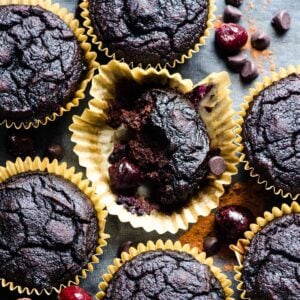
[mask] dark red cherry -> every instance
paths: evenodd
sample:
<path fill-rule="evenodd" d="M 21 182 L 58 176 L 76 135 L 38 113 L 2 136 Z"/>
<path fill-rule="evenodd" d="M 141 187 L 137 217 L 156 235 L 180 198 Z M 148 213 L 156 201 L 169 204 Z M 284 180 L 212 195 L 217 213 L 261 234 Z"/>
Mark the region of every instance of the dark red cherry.
<path fill-rule="evenodd" d="M 124 158 L 109 167 L 109 174 L 110 178 L 111 186 L 117 190 L 121 190 L 133 188 L 137 187 L 140 183 L 142 178 L 142 174 L 138 166 L 137 166 L 130 162 L 125 158 Z"/>
<path fill-rule="evenodd" d="M 69 286 L 61 291 L 60 295 L 58 296 L 58 300 L 93 300 L 92 296 L 85 290 L 83 288 L 76 286 Z"/>
<path fill-rule="evenodd" d="M 215 39 L 218 47 L 226 53 L 234 53 L 238 51 L 247 43 L 248 37 L 247 30 L 246 32 L 245 28 L 240 25 L 232 23 L 225 23 L 220 26 L 220 27 L 216 29 Z"/>
<path fill-rule="evenodd" d="M 235 241 L 241 237 L 242 237 L 244 232 L 248 230 L 250 225 L 254 220 L 254 216 L 250 210 L 244 207 L 237 205 L 227 205 L 229 206 L 220 207 L 215 214 L 217 228 L 224 238 L 225 237 L 230 242 Z"/>

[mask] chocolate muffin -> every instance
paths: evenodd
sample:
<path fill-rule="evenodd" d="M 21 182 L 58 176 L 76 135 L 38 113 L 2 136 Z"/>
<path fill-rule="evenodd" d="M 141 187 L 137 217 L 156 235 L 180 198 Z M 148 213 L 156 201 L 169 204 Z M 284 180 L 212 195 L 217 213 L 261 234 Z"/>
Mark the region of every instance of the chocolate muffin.
<path fill-rule="evenodd" d="M 64 21 L 60 19 L 57 15 L 38 6 L 9 5 L 0 7 L 0 121 L 7 120 L 15 122 L 33 122 L 37 120 L 41 120 L 55 112 L 59 111 L 60 107 L 64 107 L 66 103 L 72 100 L 85 72 L 85 64 L 82 51 L 73 33 Z"/>
<path fill-rule="evenodd" d="M 259 174 L 262 180 L 266 180 L 269 184 L 277 188 L 295 195 L 300 193 L 300 125 L 300 74 L 292 74 L 274 83 L 259 93 L 251 103 L 246 115 L 242 133 L 244 141 L 246 160 L 250 162 L 250 166 L 254 168 L 255 173 Z"/>
<path fill-rule="evenodd" d="M 183 207 L 194 193 L 200 189 L 209 171 L 208 162 L 211 155 L 209 138 L 204 123 L 189 99 L 189 95 L 184 95 L 172 89 L 154 88 L 141 92 L 139 96 L 130 100 L 126 97 L 116 100 L 111 107 L 109 124 L 116 128 L 126 129 L 126 137 L 116 142 L 114 150 L 108 160 L 112 163 L 109 169 L 111 187 L 119 194 L 118 203 L 122 203 L 129 211 L 140 214 L 149 213 L 154 209 L 159 209 L 165 212 L 170 212 Z M 143 186 L 143 196 L 140 195 L 141 186 Z M 139 202 L 135 198 L 139 196 Z"/>
<path fill-rule="evenodd" d="M 244 282 L 244 287 L 247 292 L 247 296 L 254 300 L 267 299 L 286 300 L 284 299 L 295 300 L 300 299 L 300 284 L 299 269 L 300 255 L 299 251 L 300 247 L 300 214 L 286 215 L 271 222 L 255 235 L 246 254 L 243 264 L 243 273 L 242 277 Z"/>
<path fill-rule="evenodd" d="M 52 174 L 41 172 L 27 172 L 14 176 L 0 184 L 0 277 L 22 287 L 41 289 L 49 289 L 74 279 L 77 274 L 87 265 L 95 251 L 99 234 L 97 218 L 93 205 L 86 195 L 76 186 L 62 177 Z"/>
<path fill-rule="evenodd" d="M 199 262 L 190 255 L 186 253 L 168 250 L 157 250 L 143 253 L 122 265 L 112 279 L 106 292 L 105 300 L 127 300 L 138 299 L 145 300 L 149 299 L 168 300 L 211 299 L 220 300 L 226 298 L 220 283 L 210 271 L 208 266 Z"/>
<path fill-rule="evenodd" d="M 89 0 L 89 4 L 90 16 L 95 33 L 103 44 L 103 47 L 108 48 L 110 53 L 114 53 L 119 61 L 124 58 L 127 63 L 133 62 L 135 65 L 142 63 L 144 66 L 171 63 L 185 54 L 197 43 L 207 27 L 208 16 L 209 12 L 209 0 L 197 0 L 191 1 L 175 0 L 118 0 L 114 1 L 108 0 Z"/>

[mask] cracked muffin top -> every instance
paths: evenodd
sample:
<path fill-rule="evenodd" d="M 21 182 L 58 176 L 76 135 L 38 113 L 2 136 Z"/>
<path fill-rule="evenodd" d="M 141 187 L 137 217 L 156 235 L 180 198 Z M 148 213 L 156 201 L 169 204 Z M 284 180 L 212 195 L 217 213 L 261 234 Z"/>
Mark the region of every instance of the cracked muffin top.
<path fill-rule="evenodd" d="M 193 257 L 187 253 L 168 250 L 157 250 L 150 251 L 140 254 L 120 267 L 113 277 L 106 292 L 105 300 L 130 300 L 134 299 L 147 300 L 153 299 L 162 300 L 175 300 L 173 299 L 183 300 L 212 299 L 217 300 L 226 299 L 220 283 L 210 271 L 208 266 L 199 262 Z"/>
<path fill-rule="evenodd" d="M 49 289 L 74 279 L 77 274 L 87 265 L 96 249 L 99 232 L 96 214 L 92 203 L 84 193 L 76 186 L 62 177 L 52 174 L 41 172 L 30 172 L 17 175 L 0 184 L 0 277 L 23 287 L 42 289 Z"/>
<path fill-rule="evenodd" d="M 300 283 L 299 270 L 300 255 L 299 251 L 300 245 L 300 214 L 291 214 L 276 219 L 267 225 L 255 235 L 246 254 L 243 264 L 243 276 L 244 286 L 247 292 L 247 296 L 254 300 L 268 299 L 286 300 L 284 299 L 295 300 L 300 299 Z"/>
<path fill-rule="evenodd" d="M 284 191 L 295 195 L 300 193 L 300 175 L 299 171 L 300 167 L 300 75 L 293 74 L 276 82 L 259 93 L 250 105 L 246 115 L 242 133 L 243 135 L 246 157 L 254 171 L 260 175 L 262 180 L 266 180 L 270 184 Z"/>
<path fill-rule="evenodd" d="M 0 120 L 8 120 L 18 122 L 29 122 L 42 119 L 57 111 L 68 102 L 72 100 L 81 81 L 85 68 L 82 51 L 73 33 L 64 21 L 54 14 L 38 6 L 26 6 L 10 5 L 0 7 Z"/>
<path fill-rule="evenodd" d="M 103 46 L 108 48 L 110 53 L 115 53 L 117 60 L 124 58 L 127 63 L 133 62 L 136 65 L 142 63 L 144 67 L 149 64 L 153 66 L 159 64 L 164 65 L 172 62 L 188 52 L 197 43 L 207 27 L 207 23 L 209 10 L 209 0 L 117 0 L 113 1 L 109 0 L 89 0 L 90 6 L 90 16 L 95 33 L 103 44 Z"/>
<path fill-rule="evenodd" d="M 150 213 L 154 208 L 166 212 L 171 212 L 182 208 L 190 199 L 192 195 L 202 187 L 209 171 L 208 162 L 211 156 L 210 141 L 205 124 L 189 99 L 189 96 L 172 89 L 152 88 L 141 92 L 130 99 L 123 95 L 124 98 L 118 99 L 111 104 L 109 124 L 118 130 L 122 128 L 126 130 L 126 135 L 120 141 L 116 141 L 114 149 L 109 158 L 111 165 L 109 171 L 111 188 L 119 195 L 117 202 L 124 205 L 130 212 L 139 214 Z M 143 195 L 139 194 L 141 186 L 148 192 Z M 139 87 L 134 88 L 136 92 Z"/>

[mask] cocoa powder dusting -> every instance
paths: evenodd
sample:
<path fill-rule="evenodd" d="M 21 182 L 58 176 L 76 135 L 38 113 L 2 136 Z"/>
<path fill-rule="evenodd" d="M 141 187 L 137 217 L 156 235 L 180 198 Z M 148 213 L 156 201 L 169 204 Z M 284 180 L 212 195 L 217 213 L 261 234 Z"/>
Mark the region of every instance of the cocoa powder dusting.
<path fill-rule="evenodd" d="M 233 204 L 237 205 L 241 205 L 251 210 L 254 215 L 257 216 L 262 214 L 266 207 L 266 204 L 270 198 L 270 194 L 264 190 L 263 186 L 259 185 L 252 180 L 245 182 L 239 182 L 235 183 L 229 188 L 228 192 L 223 195 L 220 200 L 220 206 L 232 205 Z M 182 235 L 179 239 L 183 244 L 188 243 L 193 247 L 197 247 L 201 252 L 203 249 L 203 241 L 206 236 L 215 235 L 215 231 L 214 222 L 215 220 L 214 213 L 212 213 L 206 217 L 199 217 L 198 222 L 194 225 L 186 232 Z"/>

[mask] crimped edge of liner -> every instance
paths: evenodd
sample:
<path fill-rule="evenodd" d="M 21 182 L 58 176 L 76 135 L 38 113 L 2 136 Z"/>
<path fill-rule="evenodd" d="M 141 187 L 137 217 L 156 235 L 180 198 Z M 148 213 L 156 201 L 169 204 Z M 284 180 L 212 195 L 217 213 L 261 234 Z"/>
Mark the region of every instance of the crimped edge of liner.
<path fill-rule="evenodd" d="M 113 262 L 114 264 L 107 267 L 108 272 L 102 276 L 103 281 L 98 285 L 100 292 L 97 293 L 96 298 L 100 300 L 105 297 L 105 292 L 109 285 L 109 283 L 112 279 L 115 273 L 119 270 L 122 265 L 131 260 L 135 257 L 145 252 L 157 250 L 170 250 L 182 252 L 187 253 L 194 257 L 197 261 L 208 266 L 210 270 L 220 283 L 221 285 L 227 300 L 234 300 L 230 297 L 233 295 L 233 291 L 231 288 L 232 282 L 227 277 L 224 273 L 222 273 L 221 269 L 213 265 L 213 258 L 209 257 L 207 259 L 205 251 L 200 253 L 197 247 L 192 248 L 189 244 L 182 245 L 179 241 L 173 242 L 170 240 L 163 242 L 162 240 L 158 240 L 155 244 L 153 241 L 148 241 L 147 244 L 139 243 L 137 248 L 131 247 L 128 252 L 124 252 L 121 254 L 121 258 L 115 258 Z"/>
<path fill-rule="evenodd" d="M 244 148 L 242 134 L 242 126 L 244 122 L 244 118 L 251 103 L 258 94 L 271 85 L 276 82 L 294 73 L 300 74 L 300 65 L 296 67 L 294 66 L 289 66 L 285 69 L 286 68 L 280 68 L 278 73 L 274 72 L 271 73 L 270 77 L 264 77 L 262 82 L 256 82 L 255 87 L 249 90 L 249 95 L 244 97 L 244 101 L 241 105 L 241 111 L 236 115 L 238 116 L 237 123 L 238 124 L 235 130 L 236 137 L 234 142 L 238 147 L 238 154 L 240 157 L 240 162 L 244 164 L 244 169 L 249 172 L 249 173 L 252 178 L 256 178 L 258 184 L 264 185 L 265 189 L 269 191 L 270 189 L 275 195 L 279 195 L 283 198 L 290 198 L 293 200 L 297 200 L 300 194 L 293 195 L 289 192 L 285 192 L 285 191 L 272 185 L 265 180 L 261 179 L 260 174 L 256 172 L 254 168 L 250 166 L 250 162 L 246 159 L 246 155 L 243 151 Z"/>
<path fill-rule="evenodd" d="M 75 143 L 74 152 L 78 155 L 80 165 L 86 168 L 87 177 L 93 182 L 97 192 L 107 207 L 110 214 L 118 215 L 120 222 L 128 222 L 135 228 L 143 228 L 146 232 L 156 231 L 160 234 L 168 232 L 175 234 L 180 229 L 186 230 L 190 223 L 195 223 L 200 215 L 207 216 L 219 203 L 219 198 L 224 194 L 224 185 L 229 185 L 233 175 L 237 173 L 238 158 L 236 154 L 237 146 L 233 143 L 234 137 L 234 129 L 236 125 L 233 119 L 235 112 L 232 107 L 232 100 L 229 96 L 230 78 L 226 72 L 214 73 L 195 85 L 188 79 L 183 80 L 180 74 L 171 74 L 165 69 L 161 70 L 151 69 L 145 70 L 138 68 L 131 70 L 127 64 L 111 61 L 108 65 L 100 66 L 99 75 L 94 77 L 90 95 L 94 97 L 89 103 L 89 108 L 85 110 L 81 116 L 73 116 L 73 122 L 68 129 L 72 132 L 71 141 Z M 227 170 L 218 178 L 208 176 L 209 185 L 200 190 L 196 197 L 192 198 L 188 206 L 183 208 L 179 214 L 175 212 L 169 216 L 156 211 L 149 215 L 138 216 L 130 213 L 122 205 L 118 205 L 115 200 L 115 195 L 111 192 L 106 174 L 107 170 L 104 165 L 105 161 L 99 145 L 99 132 L 106 120 L 107 101 L 103 99 L 105 91 L 113 89 L 116 73 L 141 83 L 146 79 L 151 80 L 155 78 L 170 88 L 176 88 L 184 93 L 191 91 L 196 85 L 214 83 L 218 87 L 215 94 L 217 115 L 222 116 L 217 124 L 211 113 L 201 110 L 202 119 L 212 119 L 210 124 L 214 124 L 211 129 L 207 127 L 210 138 L 223 141 L 211 146 L 217 146 L 221 148 L 222 154 L 226 161 Z M 110 86 L 99 90 L 94 82 L 98 80 L 103 85 Z"/>
<path fill-rule="evenodd" d="M 199 52 L 201 47 L 206 44 L 206 39 L 210 36 L 210 32 L 212 31 L 214 27 L 215 13 L 217 9 L 215 2 L 217 0 L 209 0 L 209 7 L 208 18 L 206 24 L 206 28 L 204 31 L 203 35 L 199 38 L 199 42 L 195 44 L 193 49 L 189 49 L 187 53 L 182 55 L 179 59 L 175 59 L 172 63 L 168 62 L 162 66 L 160 63 L 155 66 L 149 64 L 144 68 L 147 69 L 153 67 L 159 70 L 165 68 L 174 68 L 178 64 L 183 64 L 187 60 L 191 58 L 194 54 Z M 115 60 L 119 62 L 125 62 L 124 58 L 120 59 L 116 59 L 115 53 L 111 53 L 108 47 L 104 47 L 102 42 L 98 40 L 98 38 L 95 33 L 92 24 L 90 17 L 89 10 L 89 0 L 83 0 L 79 6 L 82 9 L 81 16 L 84 20 L 83 25 L 87 30 L 87 35 L 92 38 L 92 43 L 96 45 L 100 52 L 104 52 L 105 56 L 111 59 Z M 143 68 L 145 67 L 141 63 L 135 64 L 133 61 L 127 64 L 132 68 L 138 67 Z"/>
<path fill-rule="evenodd" d="M 5 167 L 0 166 L 0 183 L 1 183 L 13 176 L 21 173 L 33 171 L 39 171 L 51 173 L 61 176 L 76 185 L 92 202 L 97 214 L 98 224 L 100 229 L 99 234 L 98 245 L 87 266 L 81 270 L 81 274 L 75 276 L 75 279 L 69 281 L 66 285 L 62 284 L 58 287 L 53 287 L 50 289 L 44 289 L 40 290 L 35 288 L 22 287 L 2 278 L 0 279 L 2 288 L 9 288 L 10 291 L 16 291 L 20 294 L 26 293 L 28 295 L 34 294 L 39 296 L 43 294 L 49 295 L 54 292 L 58 293 L 67 286 L 79 284 L 81 280 L 87 278 L 87 273 L 92 272 L 94 269 L 93 265 L 99 262 L 99 256 L 103 254 L 102 248 L 107 245 L 107 240 L 110 236 L 104 232 L 105 228 L 106 220 L 108 214 L 99 198 L 90 185 L 90 181 L 82 178 L 84 174 L 80 173 L 75 173 L 75 167 L 68 168 L 66 163 L 59 164 L 57 160 L 50 162 L 48 158 L 42 160 L 38 157 L 35 157 L 33 161 L 32 159 L 28 157 L 24 160 L 17 158 L 15 162 L 7 161 Z"/>
<path fill-rule="evenodd" d="M 238 265 L 234 266 L 235 273 L 234 280 L 238 283 L 237 288 L 241 293 L 241 299 L 246 300 L 251 300 L 251 298 L 247 297 L 247 292 L 244 286 L 244 283 L 242 279 L 243 267 L 243 261 L 249 247 L 254 236 L 268 224 L 274 220 L 283 216 L 295 213 L 300 213 L 300 205 L 294 200 L 291 205 L 286 204 L 282 204 L 281 208 L 273 207 L 271 212 L 265 211 L 263 217 L 257 217 L 256 222 L 250 225 L 250 230 L 245 232 L 243 239 L 239 239 L 236 245 L 230 245 L 230 249 L 235 253 L 236 258 L 238 262 Z"/>
<path fill-rule="evenodd" d="M 60 107 L 59 112 L 55 112 L 41 119 L 36 119 L 32 121 L 23 121 L 19 122 L 5 119 L 0 122 L 0 125 L 4 125 L 8 128 L 13 128 L 18 129 L 25 128 L 23 129 L 37 128 L 41 125 L 46 125 L 50 121 L 55 121 L 57 117 L 61 117 L 65 112 L 69 112 L 73 107 L 77 107 L 79 105 L 79 101 L 85 98 L 85 91 L 89 82 L 90 82 L 93 77 L 95 70 L 99 67 L 99 63 L 97 61 L 97 54 L 91 51 L 92 45 L 87 41 L 88 39 L 84 29 L 80 27 L 79 21 L 65 8 L 61 7 L 59 3 L 52 3 L 51 0 L 1 0 L 0 6 L 11 5 L 27 5 L 38 6 L 53 13 L 62 19 L 68 26 L 75 36 L 82 50 L 87 69 L 85 77 L 81 81 L 76 91 L 72 100 L 66 103 L 64 107 Z"/>

